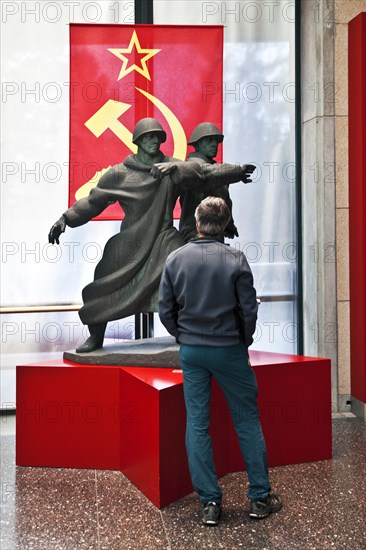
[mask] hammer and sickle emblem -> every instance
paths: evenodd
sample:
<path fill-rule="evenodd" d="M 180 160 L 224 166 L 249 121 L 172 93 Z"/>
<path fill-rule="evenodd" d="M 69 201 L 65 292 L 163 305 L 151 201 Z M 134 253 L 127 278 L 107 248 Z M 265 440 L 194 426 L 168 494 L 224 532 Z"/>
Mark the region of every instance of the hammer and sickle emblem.
<path fill-rule="evenodd" d="M 98 138 L 108 129 L 112 131 L 133 153 L 137 153 L 137 146 L 132 143 L 132 134 L 119 119 L 127 110 L 131 108 L 130 104 L 125 103 L 113 100 L 108 100 L 94 115 L 85 122 L 85 126 Z M 135 89 L 142 94 L 158 108 L 165 118 L 172 132 L 174 145 L 173 157 L 183 160 L 186 158 L 187 145 L 184 129 L 175 115 L 164 103 L 146 91 L 136 87 Z M 87 196 L 92 188 L 96 185 L 100 176 L 107 171 L 107 167 L 93 176 L 93 178 L 80 187 L 75 194 L 76 201 Z"/>

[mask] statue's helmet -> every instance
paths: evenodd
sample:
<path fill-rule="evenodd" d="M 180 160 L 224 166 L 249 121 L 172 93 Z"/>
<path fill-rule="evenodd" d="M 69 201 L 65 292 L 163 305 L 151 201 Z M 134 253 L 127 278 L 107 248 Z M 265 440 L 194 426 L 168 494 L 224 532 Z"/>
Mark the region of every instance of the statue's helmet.
<path fill-rule="evenodd" d="M 156 119 L 152 118 L 142 118 L 136 125 L 133 132 L 132 141 L 135 145 L 138 139 L 142 136 L 148 133 L 153 132 L 157 132 L 160 136 L 162 144 L 166 141 L 166 133 L 160 123 Z"/>
<path fill-rule="evenodd" d="M 202 138 L 210 136 L 217 136 L 220 144 L 224 140 L 224 135 L 220 131 L 213 123 L 208 122 L 204 122 L 199 124 L 195 127 L 189 140 L 187 144 L 193 145 L 199 141 Z"/>

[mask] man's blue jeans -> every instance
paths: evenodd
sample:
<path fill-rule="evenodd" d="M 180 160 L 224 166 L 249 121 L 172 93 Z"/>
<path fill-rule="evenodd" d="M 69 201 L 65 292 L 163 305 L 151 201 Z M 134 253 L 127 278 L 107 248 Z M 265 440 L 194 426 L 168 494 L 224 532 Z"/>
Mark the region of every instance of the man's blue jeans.
<path fill-rule="evenodd" d="M 211 439 L 208 431 L 209 425 L 211 386 L 212 376 L 216 379 L 225 396 L 239 440 L 240 449 L 244 459 L 249 482 L 248 499 L 265 499 L 270 490 L 266 449 L 258 412 L 257 399 L 258 388 L 255 376 L 248 359 L 248 352 L 244 345 L 224 347 L 180 345 L 180 362 L 183 373 L 183 385 L 187 416 L 186 437 L 186 447 L 192 483 L 199 496 L 201 502 L 205 504 L 210 501 L 221 502 L 222 492 L 217 482 L 217 477 L 214 463 Z"/>

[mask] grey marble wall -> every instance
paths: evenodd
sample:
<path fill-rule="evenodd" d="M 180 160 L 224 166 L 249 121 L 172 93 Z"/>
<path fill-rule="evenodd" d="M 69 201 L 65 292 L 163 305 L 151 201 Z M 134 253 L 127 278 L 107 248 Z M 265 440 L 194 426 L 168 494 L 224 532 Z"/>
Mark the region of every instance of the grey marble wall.
<path fill-rule="evenodd" d="M 303 245 L 304 317 L 304 353 L 310 355 L 317 355 L 332 358 L 332 399 L 336 409 L 338 401 L 337 303 L 336 283 L 335 196 L 335 180 L 334 176 L 335 156 L 335 128 L 334 105 L 331 92 L 334 81 L 334 24 L 326 22 L 326 6 L 329 2 L 302 2 L 301 26 L 302 48 L 302 189 L 303 215 L 302 237 Z"/>

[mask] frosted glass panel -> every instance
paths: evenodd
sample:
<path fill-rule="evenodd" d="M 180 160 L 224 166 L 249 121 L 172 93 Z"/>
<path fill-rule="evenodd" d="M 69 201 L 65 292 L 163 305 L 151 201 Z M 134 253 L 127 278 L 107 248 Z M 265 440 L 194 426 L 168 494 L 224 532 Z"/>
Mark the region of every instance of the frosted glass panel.
<path fill-rule="evenodd" d="M 257 333 L 253 349 L 295 353 L 297 348 L 296 297 L 296 265 L 298 246 L 296 241 L 295 114 L 294 57 L 295 17 L 295 3 L 286 1 L 270 2 L 206 2 L 162 1 L 154 2 L 154 23 L 172 24 L 224 25 L 224 73 L 223 77 L 224 161 L 232 163 L 254 163 L 257 167 L 253 183 L 246 185 L 239 183 L 231 186 L 230 192 L 233 203 L 233 216 L 239 231 L 239 238 L 227 242 L 245 252 L 252 268 L 258 295 L 273 302 L 263 301 L 260 307 Z M 207 85 L 198 101 L 208 101 L 215 90 Z"/>
<path fill-rule="evenodd" d="M 93 271 L 107 239 L 119 230 L 119 224 L 94 222 L 75 230 L 68 229 L 61 239 L 61 247 L 49 246 L 47 236 L 50 228 L 67 207 L 68 193 L 69 131 L 69 23 L 134 23 L 134 1 L 106 1 L 92 2 L 80 0 L 76 2 L 4 2 L 1 11 L 1 74 L 2 78 L 1 131 L 2 170 L 1 195 L 1 306 L 15 306 L 72 303 L 81 303 L 81 288 L 93 278 Z"/>

